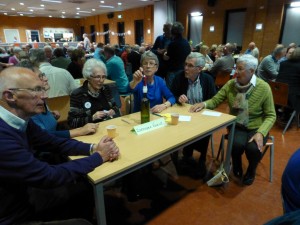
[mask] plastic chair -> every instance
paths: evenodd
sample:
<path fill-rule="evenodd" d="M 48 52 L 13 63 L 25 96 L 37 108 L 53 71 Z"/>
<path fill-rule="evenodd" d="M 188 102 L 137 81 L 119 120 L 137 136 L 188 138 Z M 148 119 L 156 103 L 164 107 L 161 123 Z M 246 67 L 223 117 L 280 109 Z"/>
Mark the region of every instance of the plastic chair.
<path fill-rule="evenodd" d="M 291 107 L 288 105 L 288 101 L 289 87 L 287 83 L 277 82 L 270 81 L 269 84 L 272 91 L 274 102 L 275 105 L 277 105 L 285 107 Z M 298 128 L 300 126 L 299 119 L 299 112 L 298 112 L 295 110 L 294 110 L 291 115 L 282 133 L 283 136 L 295 117 L 297 117 L 297 124 Z"/>
<path fill-rule="evenodd" d="M 268 140 L 264 147 L 264 149 L 262 153 L 261 159 L 263 158 L 266 152 L 270 149 L 270 170 L 269 181 L 271 182 L 273 181 L 273 177 L 274 159 L 274 146 L 275 140 L 274 136 L 269 135 Z M 221 138 L 220 144 L 218 152 L 216 159 L 218 160 L 221 153 L 223 156 L 224 152 L 224 149 L 225 139 L 228 139 L 228 135 L 223 134 Z M 214 153 L 212 148 L 212 157 L 214 157 Z"/>

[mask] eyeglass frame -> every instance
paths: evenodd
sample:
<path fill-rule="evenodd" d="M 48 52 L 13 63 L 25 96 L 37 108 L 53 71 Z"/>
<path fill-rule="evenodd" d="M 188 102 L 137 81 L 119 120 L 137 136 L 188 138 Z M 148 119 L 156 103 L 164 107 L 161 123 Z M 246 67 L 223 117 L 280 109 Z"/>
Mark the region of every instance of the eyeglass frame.
<path fill-rule="evenodd" d="M 97 80 L 101 80 L 101 79 L 105 80 L 107 77 L 107 75 L 103 75 L 105 74 L 97 76 L 91 75 L 90 74 L 90 78 Z"/>
<path fill-rule="evenodd" d="M 13 91 L 29 91 L 35 94 L 35 96 L 38 95 L 44 95 L 47 91 L 45 87 L 38 86 L 34 88 L 8 88 L 8 90 Z"/>
<path fill-rule="evenodd" d="M 143 66 L 147 67 L 152 68 L 158 65 L 156 64 L 158 63 L 149 62 L 145 63 L 147 62 L 143 62 L 142 65 Z"/>

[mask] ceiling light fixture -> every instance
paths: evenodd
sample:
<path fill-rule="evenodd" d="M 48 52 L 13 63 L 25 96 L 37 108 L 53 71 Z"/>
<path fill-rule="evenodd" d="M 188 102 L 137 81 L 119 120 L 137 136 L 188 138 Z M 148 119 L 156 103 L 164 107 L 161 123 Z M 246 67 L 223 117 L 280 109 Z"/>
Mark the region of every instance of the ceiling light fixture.
<path fill-rule="evenodd" d="M 104 1 L 100 1 L 101 4 L 102 2 L 102 4 L 106 2 Z"/>
<path fill-rule="evenodd" d="M 191 15 L 193 17 L 197 16 L 201 16 L 203 14 L 200 12 L 192 12 Z"/>
<path fill-rule="evenodd" d="M 94 9 L 92 9 L 92 11 L 97 11 Z"/>
<path fill-rule="evenodd" d="M 40 10 L 44 10 L 44 8 L 38 7 L 26 7 L 29 9 Z"/>
<path fill-rule="evenodd" d="M 31 9 L 29 11 L 33 12 L 35 10 Z"/>
<path fill-rule="evenodd" d="M 49 15 L 49 17 L 52 17 L 52 15 Z"/>
<path fill-rule="evenodd" d="M 65 14 L 65 11 L 62 11 L 62 14 Z"/>
<path fill-rule="evenodd" d="M 89 11 L 77 11 L 80 13 L 92 13 Z"/>
<path fill-rule="evenodd" d="M 39 6 L 44 7 L 44 5 L 42 4 Z"/>
<path fill-rule="evenodd" d="M 4 15 L 9 15 L 6 13 L 4 13 Z"/>
<path fill-rule="evenodd" d="M 54 0 L 40 0 L 43 2 L 56 3 L 62 3 L 62 1 Z"/>
<path fill-rule="evenodd" d="M 120 6 L 123 4 L 120 2 L 116 3 Z"/>
<path fill-rule="evenodd" d="M 15 11 L 15 8 L 11 8 L 12 11 Z"/>
<path fill-rule="evenodd" d="M 78 11 L 76 14 L 79 15 Z"/>
<path fill-rule="evenodd" d="M 21 2 L 18 4 L 23 5 L 25 4 Z"/>
<path fill-rule="evenodd" d="M 23 16 L 23 14 L 20 14 L 20 16 Z"/>
<path fill-rule="evenodd" d="M 79 6 L 78 8 L 75 9 L 80 10 Z"/>
<path fill-rule="evenodd" d="M 104 8 L 114 8 L 114 6 L 104 5 L 99 5 L 99 7 Z"/>
<path fill-rule="evenodd" d="M 292 7 L 300 7 L 300 2 L 299 1 L 297 2 L 293 2 L 289 5 Z"/>

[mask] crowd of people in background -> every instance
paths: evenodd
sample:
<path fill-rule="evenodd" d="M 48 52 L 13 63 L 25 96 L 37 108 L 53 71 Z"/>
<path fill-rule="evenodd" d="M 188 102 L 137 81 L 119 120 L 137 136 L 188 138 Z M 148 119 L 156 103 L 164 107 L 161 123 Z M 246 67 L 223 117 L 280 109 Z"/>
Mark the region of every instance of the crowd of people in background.
<path fill-rule="evenodd" d="M 172 24 L 166 23 L 163 27 L 163 34 L 157 37 L 154 44 L 128 45 L 123 46 L 99 43 L 91 43 L 87 34 L 83 34 L 83 41 L 78 43 L 76 47 L 69 46 L 67 42 L 55 46 L 47 45 L 40 49 L 32 48 L 31 44 L 11 48 L 7 51 L 0 47 L 0 54 L 7 57 L 8 61 L 0 63 L 0 71 L 4 70 L 0 80 L 8 79 L 12 83 L 21 82 L 17 77 L 21 72 L 27 83 L 39 81 L 33 76 L 38 74 L 44 86 L 33 90 L 42 96 L 42 100 L 46 99 L 45 91 L 49 98 L 67 95 L 71 95 L 71 102 L 68 123 L 73 130 L 60 132 L 55 131 L 57 113 L 50 110 L 45 102 L 41 101 L 40 105 L 43 110 L 36 110 L 44 116 L 34 116 L 33 120 L 40 128 L 30 123 L 28 129 L 36 135 L 40 132 L 48 137 L 43 130 L 48 130 L 43 124 L 51 125 L 51 133 L 67 138 L 95 133 L 97 129 L 96 123 L 109 119 L 120 116 L 120 109 L 114 98 L 109 86 L 103 85 L 106 78 L 115 81 L 119 95 L 134 94 L 134 113 L 140 110 L 139 102 L 142 97 L 142 79 L 143 75 L 147 76 L 151 112 L 159 113 L 176 103 L 180 104 L 187 103 L 191 104 L 190 112 L 197 112 L 205 108 L 212 109 L 227 99 L 231 114 L 237 116 L 237 124 L 232 154 L 233 174 L 242 181 L 243 185 L 252 185 L 255 179 L 256 168 L 261 158 L 262 147 L 266 142 L 270 130 L 276 119 L 276 114 L 271 91 L 267 83 L 271 81 L 280 81 L 290 84 L 289 106 L 295 108 L 298 101 L 295 96 L 300 95 L 300 48 L 292 42 L 288 47 L 278 44 L 270 54 L 265 57 L 261 57 L 259 49 L 254 42 L 250 42 L 248 48 L 244 51 L 234 43 L 228 43 L 220 45 L 214 44 L 210 47 L 202 42 L 194 47 L 183 37 L 184 26 L 180 23 L 176 22 Z M 78 167 L 66 166 L 69 170 L 77 176 L 88 173 L 95 167 L 100 165 L 105 161 L 118 159 L 119 151 L 110 138 L 107 142 L 113 147 L 107 147 L 103 139 L 96 145 L 79 144 L 74 141 L 67 142 L 67 146 L 76 146 L 74 150 L 86 154 L 98 152 L 97 156 L 91 154 L 88 160 L 94 159 L 93 166 L 89 167 L 85 163 L 80 172 L 74 172 Z M 206 171 L 206 156 L 209 138 L 207 137 L 183 149 L 183 158 L 173 162 L 177 168 L 190 167 L 195 177 L 204 178 Z M 229 73 L 233 78 L 217 91 L 214 81 L 220 73 Z M 10 104 L 8 110 L 14 111 L 13 107 L 21 107 L 12 102 L 9 96 L 15 93 L 11 90 L 7 90 L 0 84 L 1 97 Z M 284 192 L 285 207 L 290 210 L 299 209 L 300 201 L 294 204 L 291 200 L 288 193 Z M 62 146 L 62 139 L 50 137 L 51 143 L 45 139 L 45 143 L 54 144 L 65 151 L 66 146 Z M 248 162 L 247 172 L 243 172 L 241 155 L 245 152 Z M 12 118 L 3 108 L 0 109 L 7 114 L 0 122 L 9 129 L 14 129 L 3 120 Z M 193 149 L 198 150 L 201 154 L 198 163 L 193 157 Z M 24 222 L 23 218 L 16 216 L 16 221 L 6 219 L 11 222 Z M 58 186 L 66 183 L 57 178 L 54 183 Z M 27 185 L 42 186 L 34 182 L 29 182 L 25 179 Z M 23 119 L 33 116 L 33 112 L 28 112 Z M 4 217 L 5 211 L 0 211 L 0 222 Z M 5 67 L 13 67 L 8 69 L 14 75 L 10 77 Z M 76 79 L 85 79 L 81 87 Z M 31 156 L 31 160 L 40 166 L 39 161 Z M 44 219 L 43 215 L 33 213 L 31 216 L 39 215 L 38 219 Z M 31 169 L 28 164 L 28 174 L 32 176 Z M 103 151 L 111 153 L 111 156 L 104 155 Z M 38 181 L 48 181 L 40 176 Z M 43 188 L 48 188 L 47 183 L 43 183 Z M 21 69 L 17 67 L 25 67 L 31 70 Z M 16 86 L 15 91 L 23 89 Z M 15 116 L 24 115 L 16 112 Z M 43 164 L 45 170 L 50 169 Z M 285 190 L 291 187 L 284 186 Z M 15 175 L 10 173 L 13 179 Z M 21 124 L 19 128 L 24 129 Z M 11 194 L 16 194 L 7 190 Z"/>

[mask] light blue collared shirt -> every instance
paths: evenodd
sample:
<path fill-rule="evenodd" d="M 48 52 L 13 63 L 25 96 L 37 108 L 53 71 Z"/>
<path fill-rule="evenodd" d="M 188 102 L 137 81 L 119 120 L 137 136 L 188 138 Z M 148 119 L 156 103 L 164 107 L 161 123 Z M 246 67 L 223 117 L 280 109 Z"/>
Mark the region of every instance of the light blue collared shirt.
<path fill-rule="evenodd" d="M 25 131 L 27 128 L 28 121 L 26 121 L 18 117 L 12 113 L 1 106 L 0 107 L 0 118 L 4 120 L 7 124 L 16 129 L 23 131 Z"/>

